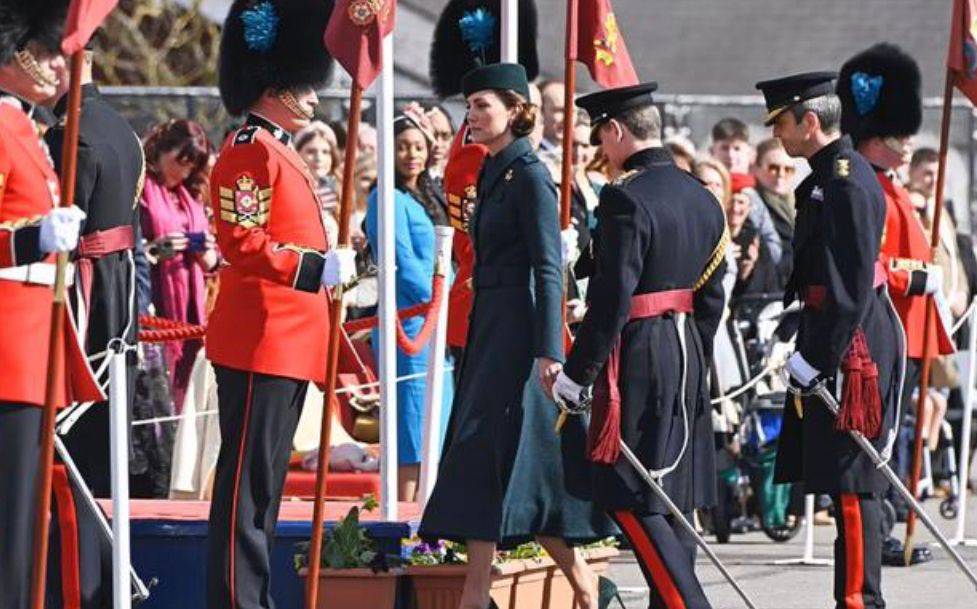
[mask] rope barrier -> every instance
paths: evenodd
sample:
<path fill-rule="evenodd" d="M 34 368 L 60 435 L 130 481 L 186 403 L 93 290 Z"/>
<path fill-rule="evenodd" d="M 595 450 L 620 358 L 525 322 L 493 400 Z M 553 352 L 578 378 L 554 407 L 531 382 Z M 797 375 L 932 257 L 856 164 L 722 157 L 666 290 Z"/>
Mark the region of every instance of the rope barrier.
<path fill-rule="evenodd" d="M 951 336 L 955 335 L 969 318 L 977 304 L 977 299 L 975 299 L 968 308 L 960 317 L 954 325 L 949 333 Z M 971 331 L 975 331 L 972 328 Z"/>
<path fill-rule="evenodd" d="M 195 418 L 219 413 L 217 409 L 196 412 L 192 414 L 185 414 L 175 415 L 132 421 L 131 426 L 135 427 L 177 421 L 184 419 Z M 359 390 L 378 387 L 381 384 L 378 381 L 357 385 L 353 385 L 340 388 L 335 391 L 335 395 L 357 393 Z M 426 377 L 427 372 L 422 372 L 401 376 L 396 379 L 397 383 Z M 453 371 L 453 366 L 445 366 L 445 373 Z"/>
<path fill-rule="evenodd" d="M 719 404 L 726 400 L 730 400 L 735 399 L 750 390 L 768 375 L 779 367 L 781 363 L 771 363 L 762 371 L 745 384 L 734 391 L 733 392 L 711 400 L 710 404 L 715 405 Z"/>
<path fill-rule="evenodd" d="M 206 326 L 189 324 L 184 322 L 148 315 L 144 315 L 139 318 L 140 327 L 145 329 L 139 331 L 138 340 L 142 342 L 162 342 L 182 340 L 202 339 L 206 333 Z"/>
<path fill-rule="evenodd" d="M 445 282 L 445 277 L 437 273 L 432 280 L 432 297 L 430 302 L 418 304 L 398 311 L 396 328 L 398 348 L 409 356 L 417 355 L 425 346 L 433 334 L 436 324 L 441 303 Z M 372 317 L 354 320 L 344 324 L 344 328 L 348 334 L 377 327 L 379 323 L 379 317 Z M 413 317 L 425 314 L 425 319 L 421 329 L 413 339 L 408 336 L 402 325 L 402 320 Z"/>

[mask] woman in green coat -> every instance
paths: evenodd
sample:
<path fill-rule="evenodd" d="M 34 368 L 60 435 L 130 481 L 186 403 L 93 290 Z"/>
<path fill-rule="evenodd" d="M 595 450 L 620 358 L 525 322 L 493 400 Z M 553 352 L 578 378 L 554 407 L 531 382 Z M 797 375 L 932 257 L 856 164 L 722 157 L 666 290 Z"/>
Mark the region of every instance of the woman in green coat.
<path fill-rule="evenodd" d="M 538 539 L 566 574 L 585 609 L 598 608 L 592 573 L 572 545 L 614 535 L 613 525 L 589 500 L 591 472 L 585 458 L 585 433 L 579 417 L 572 417 L 560 437 L 553 432 L 558 409 L 544 393 L 540 381 L 556 374 L 563 360 L 561 239 L 556 191 L 547 170 L 534 153 L 527 136 L 535 125 L 537 108 L 530 104 L 526 72 L 519 64 L 496 64 L 475 69 L 462 80 L 472 140 L 490 149 L 478 182 L 478 202 L 469 228 L 475 249 L 474 296 L 467 344 L 435 489 L 426 507 L 420 529 L 421 536 L 467 542 L 469 567 L 460 609 L 485 609 L 489 604 L 490 567 L 496 549 Z"/>

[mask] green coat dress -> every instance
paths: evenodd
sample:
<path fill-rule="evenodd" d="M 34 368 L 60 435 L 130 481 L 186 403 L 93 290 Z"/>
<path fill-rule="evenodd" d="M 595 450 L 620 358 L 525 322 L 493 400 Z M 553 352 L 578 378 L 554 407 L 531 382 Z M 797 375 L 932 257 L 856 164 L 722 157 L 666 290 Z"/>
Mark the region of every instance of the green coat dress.
<path fill-rule="evenodd" d="M 476 539 L 512 546 L 540 535 L 560 537 L 574 544 L 613 535 L 613 525 L 590 500 L 592 471 L 585 457 L 585 428 L 579 417 L 572 417 L 559 437 L 553 432 L 558 410 L 539 385 L 535 357 L 564 361 L 561 315 L 562 281 L 558 206 L 555 188 L 544 165 L 537 159 L 528 140 L 522 137 L 485 162 L 478 184 L 478 204 L 470 226 L 476 256 L 473 277 L 474 296 L 468 339 L 435 489 L 426 507 L 420 528 L 421 537 L 455 540 Z"/>

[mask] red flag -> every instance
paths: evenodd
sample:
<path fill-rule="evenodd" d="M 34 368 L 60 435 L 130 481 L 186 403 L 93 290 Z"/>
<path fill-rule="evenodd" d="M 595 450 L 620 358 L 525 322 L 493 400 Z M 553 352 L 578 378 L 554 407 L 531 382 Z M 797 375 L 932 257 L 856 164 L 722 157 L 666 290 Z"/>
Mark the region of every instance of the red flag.
<path fill-rule="evenodd" d="M 118 0 L 71 0 L 65 25 L 64 34 L 62 41 L 62 52 L 66 55 L 71 55 L 83 49 L 95 31 L 117 4 Z"/>
<path fill-rule="evenodd" d="M 604 88 L 610 88 L 638 84 L 638 78 L 609 0 L 579 0 L 578 18 L 579 30 L 577 34 L 576 57 L 570 57 L 587 65 L 593 79 Z"/>
<path fill-rule="evenodd" d="M 396 5 L 396 0 L 338 0 L 335 5 L 325 33 L 325 44 L 330 53 L 344 68 L 351 76 L 356 84 L 365 89 L 369 87 L 380 73 L 383 63 L 381 40 L 393 30 Z"/>
<path fill-rule="evenodd" d="M 977 0 L 955 0 L 954 6 L 947 66 L 953 75 L 955 84 L 973 103 L 977 105 L 977 20 Z"/>

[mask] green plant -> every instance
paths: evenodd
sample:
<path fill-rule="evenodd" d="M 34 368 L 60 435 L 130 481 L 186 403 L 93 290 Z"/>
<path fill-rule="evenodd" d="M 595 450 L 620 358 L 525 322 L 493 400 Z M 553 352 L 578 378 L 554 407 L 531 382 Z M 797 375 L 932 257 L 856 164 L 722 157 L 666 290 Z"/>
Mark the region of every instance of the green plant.
<path fill-rule="evenodd" d="M 503 563 L 514 560 L 538 560 L 548 555 L 545 549 L 539 544 L 535 542 L 530 542 L 522 544 L 511 550 L 507 550 L 498 552 L 493 562 L 497 564 Z"/>
<path fill-rule="evenodd" d="M 415 537 L 403 544 L 403 558 L 406 563 L 413 566 L 427 566 L 467 564 L 467 552 L 464 544 L 447 541 L 439 541 L 432 543 L 425 542 Z"/>
<path fill-rule="evenodd" d="M 379 506 L 374 496 L 368 495 L 361 506 L 354 506 L 341 521 L 324 535 L 321 559 L 321 567 L 336 569 L 370 568 L 376 571 L 386 571 L 390 568 L 391 558 L 379 551 L 377 543 L 360 523 L 359 517 L 361 511 L 371 512 Z M 300 569 L 308 565 L 308 552 L 310 545 L 307 541 L 296 546 L 299 551 L 295 556 L 296 569 Z"/>

